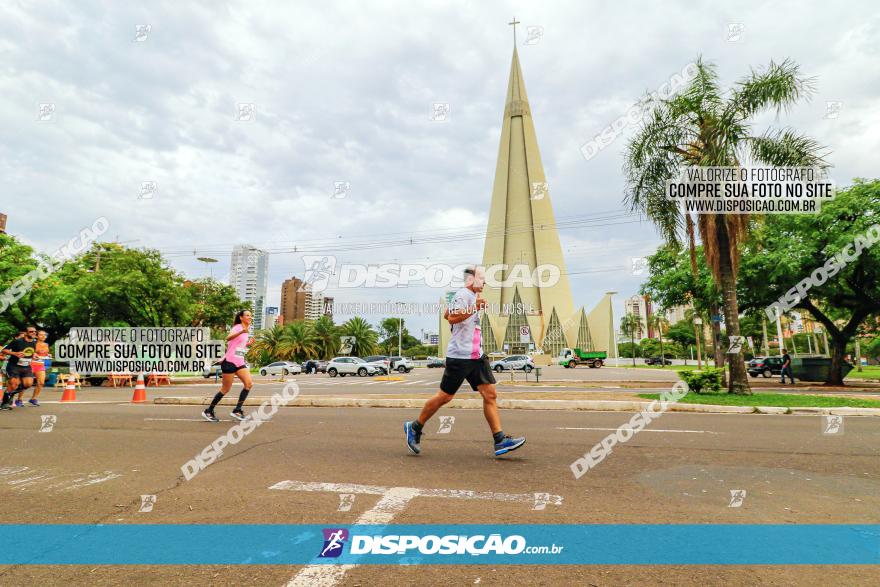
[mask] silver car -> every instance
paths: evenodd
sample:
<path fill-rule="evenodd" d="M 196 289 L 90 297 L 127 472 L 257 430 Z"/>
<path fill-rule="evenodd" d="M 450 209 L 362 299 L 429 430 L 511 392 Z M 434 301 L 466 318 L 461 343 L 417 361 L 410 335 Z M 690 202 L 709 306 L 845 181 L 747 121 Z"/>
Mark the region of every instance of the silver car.
<path fill-rule="evenodd" d="M 327 374 L 331 377 L 350 375 L 357 375 L 363 377 L 368 375 L 372 376 L 379 372 L 377 367 L 357 357 L 338 357 L 331 360 L 327 366 Z"/>
<path fill-rule="evenodd" d="M 527 373 L 531 372 L 535 367 L 531 357 L 524 355 L 512 355 L 490 363 L 490 367 L 496 372 L 501 372 L 507 370 L 521 370 Z"/>

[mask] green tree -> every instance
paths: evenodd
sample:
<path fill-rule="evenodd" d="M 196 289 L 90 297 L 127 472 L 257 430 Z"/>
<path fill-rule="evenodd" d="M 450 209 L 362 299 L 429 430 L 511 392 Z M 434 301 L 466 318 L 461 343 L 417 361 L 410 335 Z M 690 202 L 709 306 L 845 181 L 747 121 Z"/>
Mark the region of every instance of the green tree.
<path fill-rule="evenodd" d="M 648 318 L 648 326 L 657 331 L 657 339 L 659 343 L 659 355 L 661 359 L 665 358 L 663 350 L 663 338 L 664 330 L 669 328 L 669 322 L 660 312 L 656 312 Z M 661 368 L 665 366 L 665 362 L 661 360 Z"/>
<path fill-rule="evenodd" d="M 635 357 L 642 357 L 643 355 L 641 349 L 639 345 L 632 342 L 619 342 L 618 345 L 618 357 L 633 356 L 633 362 L 635 365 Z"/>
<path fill-rule="evenodd" d="M 317 354 L 320 359 L 328 359 L 333 358 L 338 351 L 340 342 L 339 335 L 339 330 L 333 322 L 332 318 L 327 315 L 323 315 L 312 324 L 312 331 Z"/>
<path fill-rule="evenodd" d="M 641 323 L 638 317 L 632 314 L 627 314 L 621 317 L 620 326 L 620 331 L 624 334 L 629 336 L 631 340 L 632 346 L 631 348 L 632 352 L 633 366 L 635 366 L 635 348 L 636 350 L 635 336 L 641 325 Z"/>
<path fill-rule="evenodd" d="M 189 323 L 192 315 L 190 297 L 183 292 L 184 278 L 164 262 L 158 251 L 129 249 L 113 243 L 96 243 L 88 252 L 67 263 L 47 280 L 49 287 L 46 296 L 38 299 L 41 318 L 64 331 L 74 326 L 138 326 L 147 327 L 178 326 Z"/>
<path fill-rule="evenodd" d="M 233 317 L 238 311 L 246 309 L 253 311 L 251 304 L 240 299 L 235 289 L 230 286 L 209 278 L 184 283 L 184 290 L 187 295 L 190 314 L 189 324 L 193 326 L 204 326 L 214 328 L 227 328 Z"/>
<path fill-rule="evenodd" d="M 740 166 L 743 161 L 780 166 L 827 166 L 820 153 L 822 149 L 814 140 L 791 130 L 766 130 L 762 135 L 751 132 L 751 120 L 769 110 L 787 109 L 812 92 L 812 81 L 801 76 L 797 65 L 787 60 L 780 63 L 771 62 L 765 70 L 752 72 L 733 86 L 729 93 L 722 90 L 715 67 L 698 59 L 695 66 L 695 75 L 683 92 L 667 99 L 647 100 L 652 114 L 629 143 L 624 167 L 628 184 L 626 198 L 632 209 L 640 211 L 653 221 L 668 242 L 678 245 L 684 232 L 693 235 L 693 220 L 689 214 L 682 214 L 677 203 L 665 198 L 666 182 L 678 177 L 685 166 Z M 740 245 L 749 233 L 749 216 L 737 214 L 700 214 L 696 222 L 708 266 L 722 295 L 725 323 L 729 335 L 740 335 L 737 290 L 737 273 L 740 260 Z M 730 358 L 729 392 L 745 394 L 751 393 L 743 358 L 741 354 Z"/>
<path fill-rule="evenodd" d="M 37 267 L 32 248 L 19 242 L 15 237 L 5 234 L 0 234 L 0 292 L 9 293 L 8 297 L 4 295 L 0 296 L 0 344 L 4 344 L 29 324 L 36 324 L 38 318 L 37 309 L 33 301 L 33 292 L 29 291 L 16 301 L 13 301 L 10 289 L 14 284 L 28 273 Z"/>
<path fill-rule="evenodd" d="M 694 332 L 693 325 L 685 320 L 681 320 L 670 326 L 667 332 L 667 338 L 679 344 L 681 347 L 685 348 L 696 344 L 696 338 Z"/>
<path fill-rule="evenodd" d="M 357 316 L 350 319 L 341 326 L 340 333 L 343 336 L 348 336 L 354 338 L 351 354 L 354 356 L 367 356 L 374 353 L 377 345 L 378 334 L 367 321 Z"/>
<path fill-rule="evenodd" d="M 249 355 L 254 358 L 258 357 L 269 362 L 282 359 L 285 355 L 284 342 L 285 344 L 285 331 L 283 326 L 276 326 L 271 329 L 264 329 L 259 331 L 255 334 L 254 341 L 248 350 Z"/>
<path fill-rule="evenodd" d="M 880 247 L 869 241 L 869 230 L 880 217 L 880 180 L 855 180 L 853 185 L 838 192 L 834 200 L 822 204 L 821 213 L 814 215 L 769 215 L 755 231 L 743 252 L 743 262 L 740 271 L 739 295 L 745 309 L 762 312 L 781 298 L 794 304 L 793 308 L 806 311 L 822 324 L 829 338 L 832 362 L 830 385 L 843 385 L 842 367 L 847 344 L 866 321 L 880 315 Z M 796 288 L 797 284 L 814 275 L 814 282 L 802 298 Z M 838 262 L 829 260 L 842 253 L 851 258 L 840 266 Z M 832 276 L 828 270 L 833 265 L 840 268 Z M 863 249 L 856 257 L 856 247 Z M 824 273 L 826 280 L 819 284 Z"/>
<path fill-rule="evenodd" d="M 302 320 L 297 320 L 283 326 L 278 348 L 283 359 L 299 362 L 315 355 L 317 351 L 317 345 L 314 337 L 312 324 L 308 321 Z"/>

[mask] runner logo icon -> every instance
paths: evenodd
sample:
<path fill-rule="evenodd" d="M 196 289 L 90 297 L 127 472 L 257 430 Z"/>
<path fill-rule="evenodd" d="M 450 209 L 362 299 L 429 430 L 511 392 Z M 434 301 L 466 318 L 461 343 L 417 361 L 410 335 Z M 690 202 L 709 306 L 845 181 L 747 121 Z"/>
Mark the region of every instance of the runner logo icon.
<path fill-rule="evenodd" d="M 323 548 L 318 558 L 334 558 L 338 557 L 342 554 L 344 545 L 348 541 L 349 535 L 348 529 L 336 528 L 325 529 L 322 530 L 324 538 Z"/>

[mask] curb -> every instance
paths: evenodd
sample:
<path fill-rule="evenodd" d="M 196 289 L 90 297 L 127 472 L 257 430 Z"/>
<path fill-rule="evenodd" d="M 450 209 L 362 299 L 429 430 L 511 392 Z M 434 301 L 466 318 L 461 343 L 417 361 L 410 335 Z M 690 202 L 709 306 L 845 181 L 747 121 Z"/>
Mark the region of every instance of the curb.
<path fill-rule="evenodd" d="M 730 406 L 700 404 L 673 404 L 668 411 L 697 413 L 782 414 L 817 414 L 880 416 L 880 408 L 834 408 L 800 407 L 794 408 L 774 407 Z M 652 402 L 600 400 L 539 400 L 499 399 L 498 406 L 505 409 L 588 411 L 640 411 L 648 407 Z M 340 408 L 357 407 L 370 408 L 421 408 L 425 400 L 420 398 L 359 398 L 311 396 L 300 397 L 289 403 L 286 407 L 329 407 Z M 206 405 L 210 403 L 210 397 L 155 397 L 153 404 L 178 405 Z M 455 399 L 445 407 L 463 409 L 482 409 L 482 399 Z M 245 400 L 245 405 L 258 406 L 270 398 L 266 397 L 252 397 Z M 222 400 L 221 405 L 235 405 L 235 398 Z"/>

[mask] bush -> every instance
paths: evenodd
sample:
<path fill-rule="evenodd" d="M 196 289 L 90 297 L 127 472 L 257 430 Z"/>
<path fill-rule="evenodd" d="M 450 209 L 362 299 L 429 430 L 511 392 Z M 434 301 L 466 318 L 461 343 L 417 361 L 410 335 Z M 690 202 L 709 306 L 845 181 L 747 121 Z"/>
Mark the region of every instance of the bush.
<path fill-rule="evenodd" d="M 714 393 L 720 391 L 722 387 L 722 376 L 723 370 L 718 368 L 708 367 L 701 370 L 683 370 L 677 372 L 680 378 L 688 385 L 689 389 L 695 393 Z"/>

